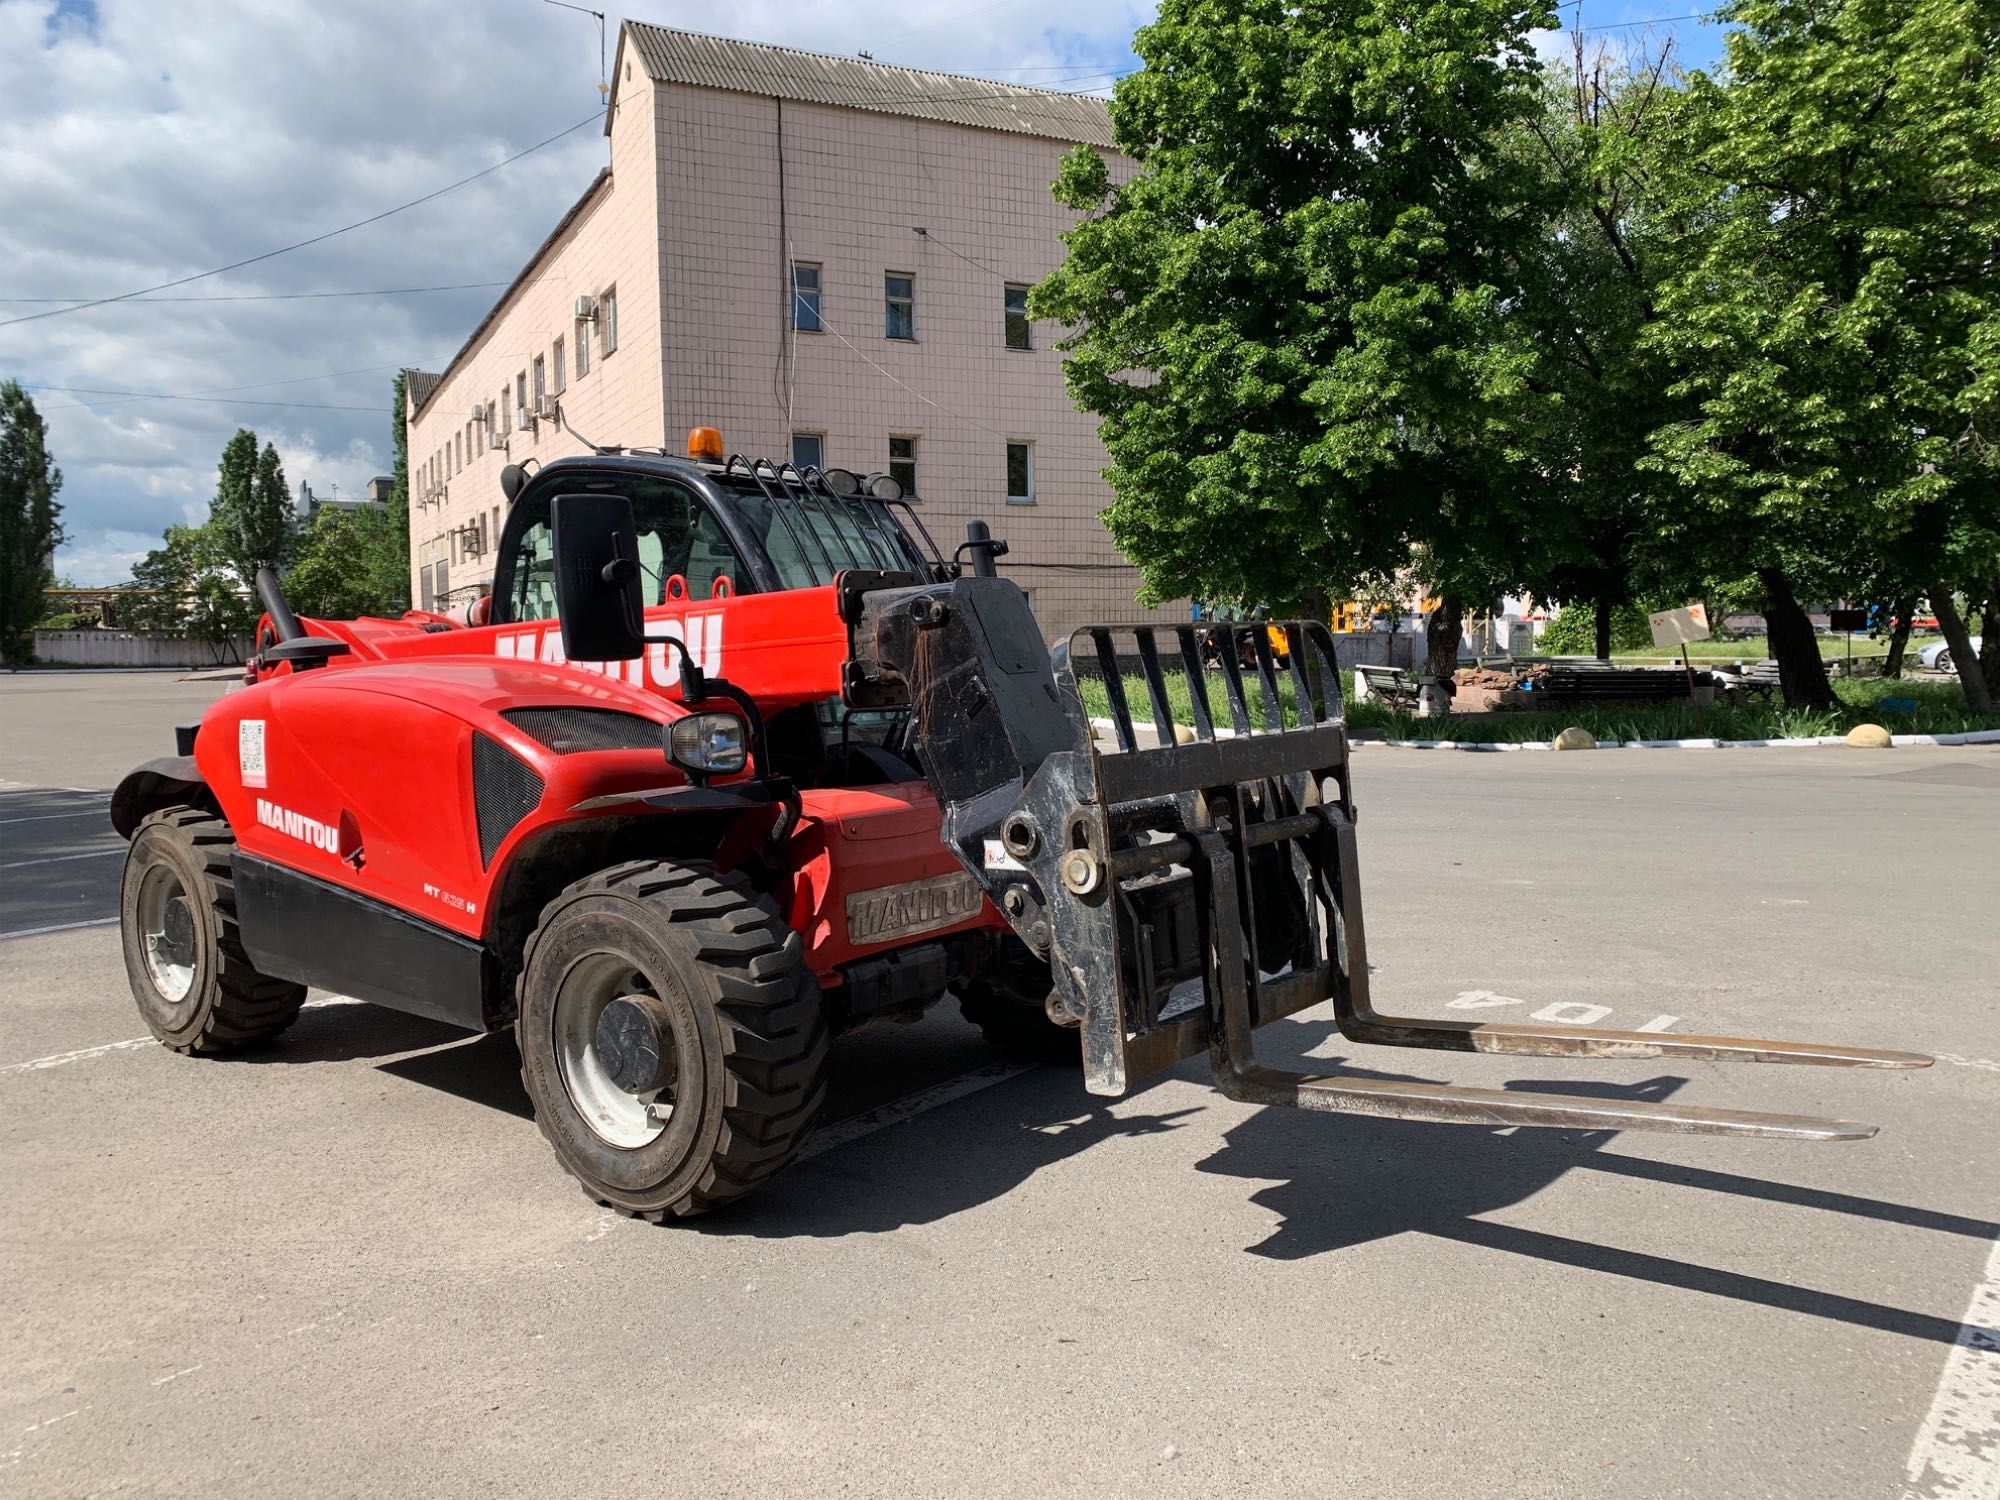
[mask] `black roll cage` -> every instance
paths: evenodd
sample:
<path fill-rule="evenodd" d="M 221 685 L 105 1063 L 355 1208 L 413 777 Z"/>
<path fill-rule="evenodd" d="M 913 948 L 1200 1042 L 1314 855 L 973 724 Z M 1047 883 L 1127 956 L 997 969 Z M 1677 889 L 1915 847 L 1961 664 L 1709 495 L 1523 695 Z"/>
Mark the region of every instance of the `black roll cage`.
<path fill-rule="evenodd" d="M 803 560 L 828 584 L 845 568 L 901 570 L 914 557 L 940 582 L 955 574 L 909 501 L 836 494 L 820 469 L 734 455 L 722 466 L 667 455 L 589 455 L 560 459 L 537 469 L 508 509 L 498 546 L 489 624 L 509 624 L 518 539 L 535 514 L 535 501 L 544 501 L 576 483 L 630 476 L 670 480 L 684 486 L 709 510 L 748 571 L 749 578 L 736 580 L 742 592 L 777 592 L 798 586 L 784 582 L 763 538 L 746 520 L 741 502 L 747 499 L 768 505 Z M 839 548 L 831 545 L 845 524 L 853 539 Z"/>

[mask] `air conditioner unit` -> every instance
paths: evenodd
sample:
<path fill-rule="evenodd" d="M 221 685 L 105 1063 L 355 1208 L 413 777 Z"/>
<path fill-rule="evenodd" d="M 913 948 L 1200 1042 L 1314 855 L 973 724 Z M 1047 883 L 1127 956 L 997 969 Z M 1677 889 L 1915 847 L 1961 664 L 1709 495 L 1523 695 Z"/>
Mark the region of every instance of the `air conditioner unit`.
<path fill-rule="evenodd" d="M 534 422 L 534 412 L 528 407 L 524 405 L 516 407 L 515 422 L 516 427 L 523 430 L 530 428 Z"/>
<path fill-rule="evenodd" d="M 594 321 L 598 312 L 598 306 L 596 298 L 586 295 L 576 297 L 574 304 L 574 318 L 579 321 Z"/>
<path fill-rule="evenodd" d="M 555 420 L 557 416 L 557 398 L 546 394 L 538 398 L 536 413 L 537 419 Z"/>

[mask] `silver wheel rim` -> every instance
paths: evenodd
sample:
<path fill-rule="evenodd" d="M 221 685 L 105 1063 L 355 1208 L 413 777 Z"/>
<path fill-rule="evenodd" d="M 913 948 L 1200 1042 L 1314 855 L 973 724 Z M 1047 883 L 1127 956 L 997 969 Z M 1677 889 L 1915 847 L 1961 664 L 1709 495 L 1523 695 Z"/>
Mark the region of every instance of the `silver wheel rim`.
<path fill-rule="evenodd" d="M 632 1150 L 651 1144 L 664 1132 L 674 1109 L 674 1084 L 643 1095 L 627 1092 L 614 1081 L 598 1054 L 595 1035 L 605 1008 L 615 999 L 654 992 L 651 986 L 626 958 L 616 954 L 594 954 L 579 961 L 563 978 L 555 1000 L 553 1021 L 554 1047 L 558 1071 L 576 1112 L 590 1130 L 609 1145 Z M 673 1073 L 678 1078 L 678 1056 Z"/>
<path fill-rule="evenodd" d="M 186 1002 L 195 984 L 195 928 L 192 906 L 179 877 L 172 867 L 161 862 L 150 867 L 143 876 L 137 900 L 138 923 L 148 975 L 158 995 L 171 1006 Z"/>

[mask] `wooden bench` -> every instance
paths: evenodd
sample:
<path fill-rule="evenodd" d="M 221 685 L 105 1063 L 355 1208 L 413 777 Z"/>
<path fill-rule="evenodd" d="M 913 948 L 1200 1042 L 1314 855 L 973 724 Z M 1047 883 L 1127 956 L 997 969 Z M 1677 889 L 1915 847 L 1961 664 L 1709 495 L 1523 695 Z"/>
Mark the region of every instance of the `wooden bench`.
<path fill-rule="evenodd" d="M 1355 668 L 1358 683 L 1366 686 L 1366 697 L 1381 700 L 1393 709 L 1415 709 L 1418 705 L 1422 682 L 1403 668 L 1359 663 Z"/>
<path fill-rule="evenodd" d="M 1569 668 L 1552 668 L 1534 688 L 1535 696 L 1557 702 L 1648 701 L 1685 701 L 1690 693 L 1687 672 L 1679 668 Z M 1712 685 L 1714 678 L 1707 670 L 1695 672 L 1695 686 Z"/>

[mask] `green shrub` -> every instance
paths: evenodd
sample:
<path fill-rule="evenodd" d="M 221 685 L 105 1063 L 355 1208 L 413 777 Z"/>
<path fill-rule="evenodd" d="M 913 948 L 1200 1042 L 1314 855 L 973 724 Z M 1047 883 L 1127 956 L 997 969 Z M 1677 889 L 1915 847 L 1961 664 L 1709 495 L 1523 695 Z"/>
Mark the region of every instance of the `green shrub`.
<path fill-rule="evenodd" d="M 1595 608 L 1587 602 L 1563 607 L 1536 641 L 1538 654 L 1595 656 Z M 1612 611 L 1611 648 L 1614 652 L 1649 649 L 1653 643 L 1646 612 L 1635 605 L 1621 605 Z"/>

